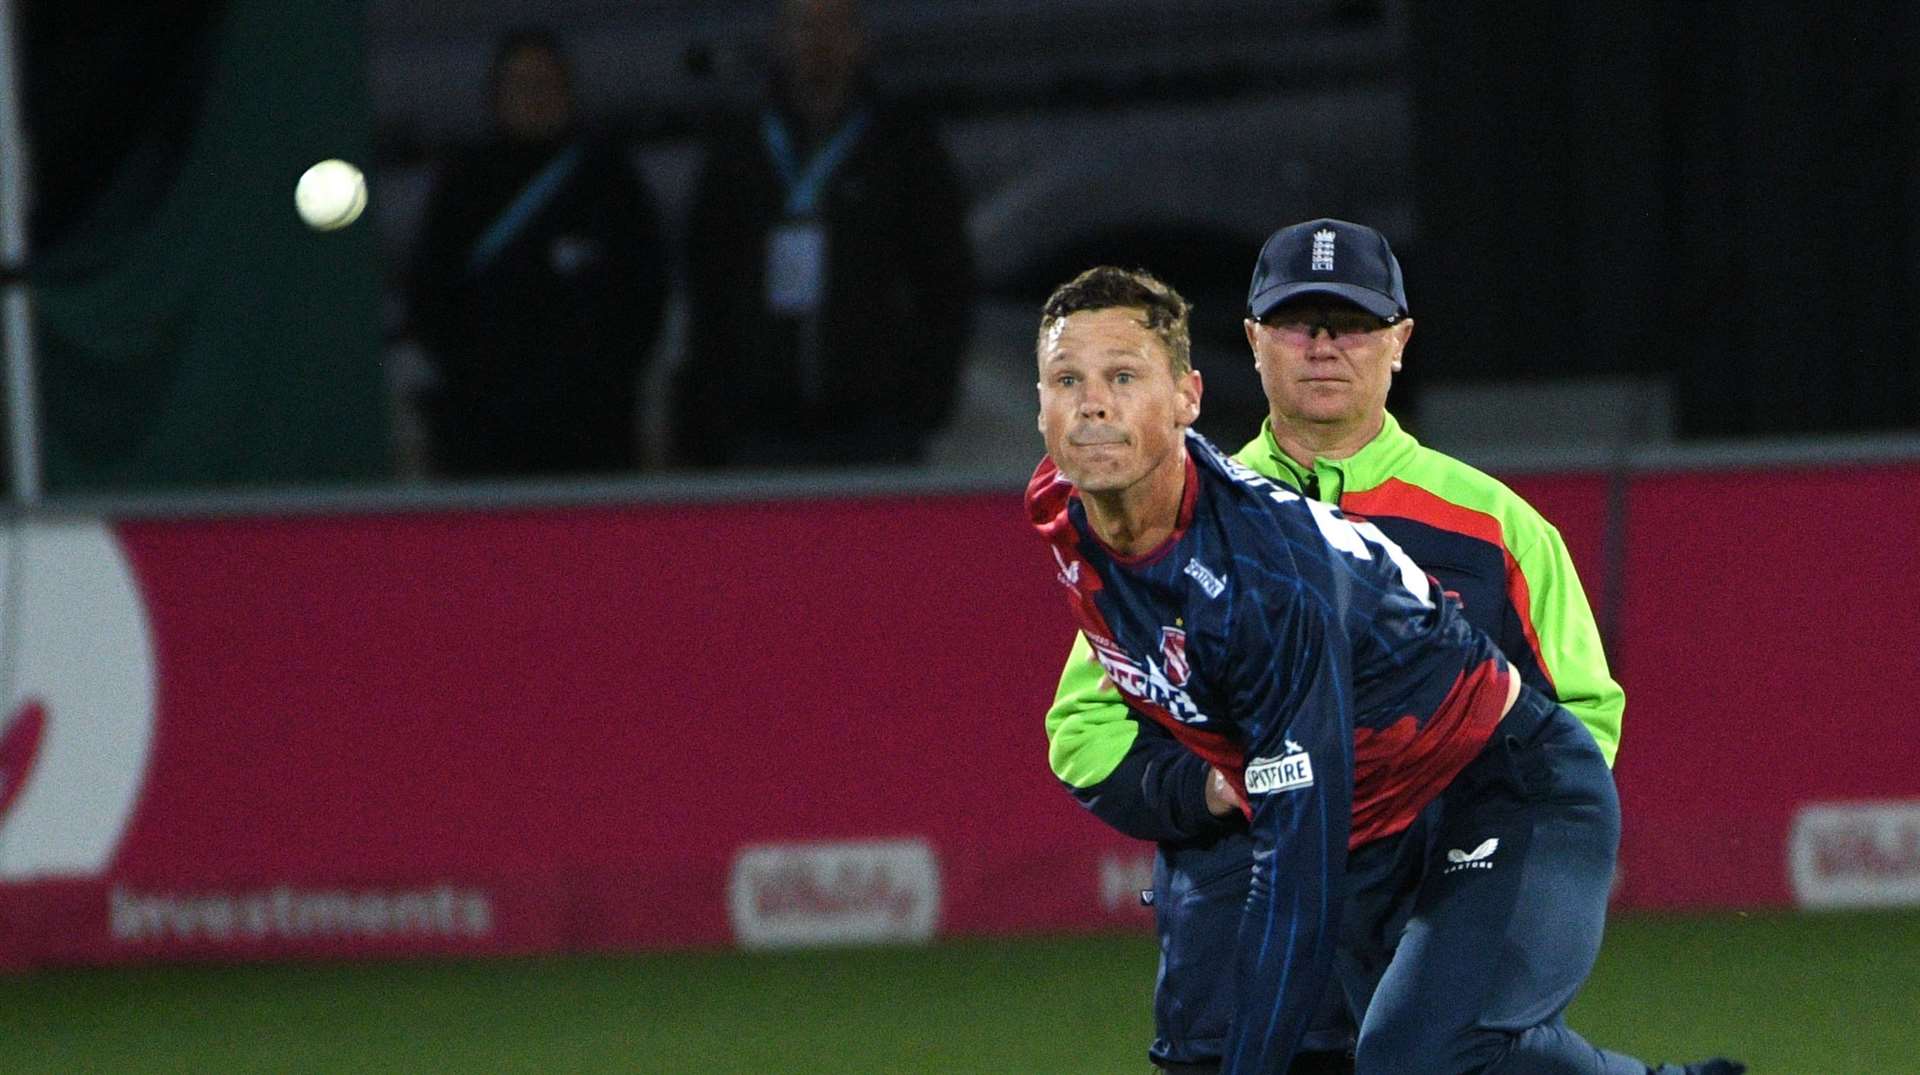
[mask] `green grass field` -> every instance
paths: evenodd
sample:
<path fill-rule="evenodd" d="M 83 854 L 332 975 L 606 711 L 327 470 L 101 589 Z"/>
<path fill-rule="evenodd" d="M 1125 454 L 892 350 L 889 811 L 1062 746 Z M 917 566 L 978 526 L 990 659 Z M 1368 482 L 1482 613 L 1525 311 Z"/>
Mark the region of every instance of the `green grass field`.
<path fill-rule="evenodd" d="M 868 949 L 753 955 L 717 953 L 483 961 L 66 970 L 0 979 L 0 1072 L 469 1072 L 854 1073 L 992 1073 L 1018 1075 L 1143 1073 L 1154 948 L 1147 937 L 954 942 L 927 949 Z M 1651 1057 L 1692 1059 L 1721 1050 L 1748 1059 L 1757 1075 L 1872 1075 L 1920 1073 L 1920 913 L 1616 918 L 1591 984 L 1572 1012 L 1575 1025 L 1595 1040 Z"/>

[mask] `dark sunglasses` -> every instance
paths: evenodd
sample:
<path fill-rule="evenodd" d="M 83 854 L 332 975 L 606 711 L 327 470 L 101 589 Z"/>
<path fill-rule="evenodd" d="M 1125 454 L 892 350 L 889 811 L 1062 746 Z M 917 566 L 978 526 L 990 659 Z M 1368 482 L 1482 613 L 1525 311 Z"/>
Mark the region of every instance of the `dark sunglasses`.
<path fill-rule="evenodd" d="M 1295 309 L 1279 308 L 1256 320 L 1260 323 L 1274 329 L 1294 342 L 1309 342 L 1319 329 L 1325 329 L 1330 339 L 1335 340 L 1377 332 L 1389 326 L 1389 322 L 1364 310 L 1348 308 L 1305 308 Z"/>

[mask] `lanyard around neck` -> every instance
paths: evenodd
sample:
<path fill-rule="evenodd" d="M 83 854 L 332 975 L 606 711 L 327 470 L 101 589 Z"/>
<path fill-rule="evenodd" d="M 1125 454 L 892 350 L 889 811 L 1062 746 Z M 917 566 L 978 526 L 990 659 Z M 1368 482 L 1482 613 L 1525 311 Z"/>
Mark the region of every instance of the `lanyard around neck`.
<path fill-rule="evenodd" d="M 809 217 L 816 212 L 822 191 L 834 172 L 841 166 L 870 124 L 871 111 L 863 108 L 850 117 L 803 165 L 798 161 L 788 129 L 782 118 L 771 109 L 762 115 L 763 140 L 786 188 L 785 211 L 790 218 Z"/>
<path fill-rule="evenodd" d="M 522 189 L 518 195 L 490 224 L 468 253 L 468 274 L 479 274 L 511 243 L 552 199 L 580 163 L 582 151 L 578 142 L 569 145 L 557 155 Z"/>

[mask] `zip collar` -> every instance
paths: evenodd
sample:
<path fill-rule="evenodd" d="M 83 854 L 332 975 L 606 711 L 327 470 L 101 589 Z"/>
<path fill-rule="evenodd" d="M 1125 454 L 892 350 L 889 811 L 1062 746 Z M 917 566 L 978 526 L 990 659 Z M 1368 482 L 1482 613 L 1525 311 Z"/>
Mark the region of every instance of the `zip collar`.
<path fill-rule="evenodd" d="M 1242 449 L 1240 458 L 1256 471 L 1277 478 L 1312 498 L 1337 505 L 1344 495 L 1374 489 L 1404 469 L 1421 445 L 1401 427 L 1391 412 L 1384 412 L 1381 431 L 1351 456 L 1340 460 L 1316 457 L 1311 467 L 1302 466 L 1281 450 L 1274 437 L 1270 418 L 1263 420 L 1260 434 Z"/>

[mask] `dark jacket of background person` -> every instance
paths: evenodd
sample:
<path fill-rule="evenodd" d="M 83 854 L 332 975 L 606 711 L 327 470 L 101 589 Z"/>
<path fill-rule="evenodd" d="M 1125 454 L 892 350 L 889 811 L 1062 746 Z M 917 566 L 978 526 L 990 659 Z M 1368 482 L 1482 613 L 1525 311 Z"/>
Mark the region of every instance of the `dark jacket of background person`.
<path fill-rule="evenodd" d="M 654 350 L 666 294 L 666 255 L 654 201 L 616 145 L 577 132 L 557 140 L 531 144 L 499 137 L 460 154 L 443 169 L 429 203 L 412 276 L 412 322 L 442 381 L 425 406 L 439 472 L 460 476 L 623 470 L 638 464 L 635 430 L 638 376 Z"/>
<path fill-rule="evenodd" d="M 673 426 L 680 459 L 700 465 L 912 462 L 922 457 L 926 440 L 951 415 L 967 339 L 973 296 L 973 262 L 965 230 L 965 201 L 951 162 L 932 125 L 891 110 L 863 91 L 842 111 L 843 122 L 866 116 L 864 130 L 823 185 L 811 219 L 821 226 L 827 242 L 824 300 L 812 316 L 783 316 L 768 309 L 766 257 L 771 232 L 788 221 L 788 187 L 769 147 L 767 124 L 776 120 L 792 137 L 794 158 L 803 165 L 834 132 L 809 139 L 802 124 L 784 104 L 725 123 L 709 142 L 688 229 L 691 324 L 688 359 L 678 378 Z"/>

